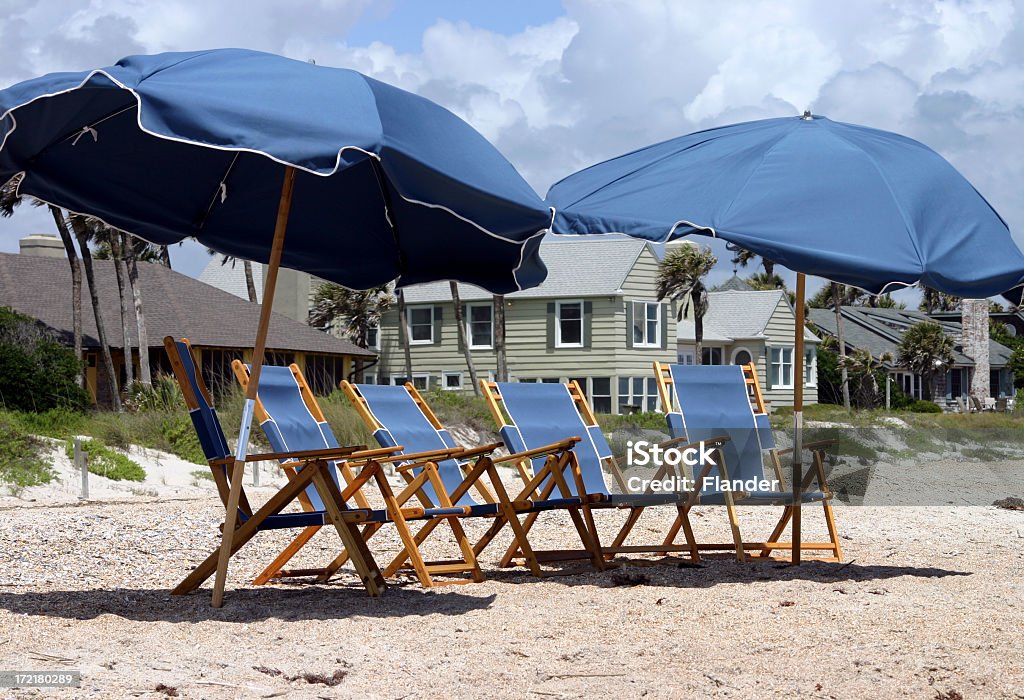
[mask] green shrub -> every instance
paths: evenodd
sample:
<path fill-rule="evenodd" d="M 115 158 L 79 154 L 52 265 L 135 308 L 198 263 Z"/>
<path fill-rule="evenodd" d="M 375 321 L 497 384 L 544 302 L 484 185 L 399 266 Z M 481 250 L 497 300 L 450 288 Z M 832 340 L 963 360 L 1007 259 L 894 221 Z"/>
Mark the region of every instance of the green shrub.
<path fill-rule="evenodd" d="M 174 377 L 164 374 L 160 374 L 155 377 L 150 387 L 137 383 L 130 388 L 125 405 L 126 409 L 130 411 L 173 411 L 185 408 L 184 398 Z"/>
<path fill-rule="evenodd" d="M 207 459 L 190 418 L 186 414 L 178 413 L 164 418 L 161 427 L 161 434 L 167 444 L 165 450 L 181 458 L 194 463 L 201 464 L 206 463 Z"/>
<path fill-rule="evenodd" d="M 934 402 L 925 400 L 917 400 L 908 406 L 908 410 L 915 413 L 926 413 L 941 414 L 942 410 L 940 406 Z"/>
<path fill-rule="evenodd" d="M 82 370 L 81 362 L 70 349 L 58 342 L 51 331 L 35 320 L 4 307 L 0 307 L 0 404 L 10 410 L 42 412 L 54 408 L 82 410 L 90 403 L 90 395 L 77 384 L 78 373 Z"/>
<path fill-rule="evenodd" d="M 605 432 L 613 432 L 624 428 L 653 430 L 667 432 L 667 425 L 665 415 L 659 412 L 638 412 L 640 413 L 618 415 L 612 414 L 598 414 L 597 418 L 600 425 Z"/>
<path fill-rule="evenodd" d="M 89 472 L 113 480 L 144 481 L 146 476 L 145 470 L 137 463 L 128 457 L 109 448 L 97 440 L 90 439 L 82 442 L 81 447 L 87 456 L 88 468 Z M 68 441 L 66 445 L 66 454 L 73 459 L 74 451 L 73 441 Z"/>
<path fill-rule="evenodd" d="M 51 467 L 41 455 L 44 445 L 41 441 L 29 434 L 4 417 L 0 416 L 0 483 L 6 484 L 14 494 L 20 493 L 23 488 L 49 483 L 56 476 Z"/>

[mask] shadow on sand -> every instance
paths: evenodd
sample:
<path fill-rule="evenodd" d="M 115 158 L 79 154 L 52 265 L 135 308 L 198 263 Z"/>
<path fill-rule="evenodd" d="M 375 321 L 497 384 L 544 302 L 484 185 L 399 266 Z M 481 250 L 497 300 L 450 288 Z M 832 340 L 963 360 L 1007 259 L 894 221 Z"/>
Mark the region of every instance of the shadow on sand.
<path fill-rule="evenodd" d="M 216 621 L 250 623 L 272 619 L 287 621 L 326 620 L 357 616 L 386 618 L 433 614 L 453 616 L 488 608 L 495 602 L 496 594 L 474 596 L 444 588 L 440 594 L 410 586 L 392 585 L 379 598 L 370 598 L 362 588 L 312 584 L 299 587 L 280 587 L 272 586 L 228 591 L 222 609 L 210 607 L 210 591 L 206 589 L 186 596 L 171 596 L 168 589 L 66 590 L 31 592 L 0 591 L 0 609 L 20 614 L 82 620 L 111 615 L 142 622 L 189 622 Z"/>

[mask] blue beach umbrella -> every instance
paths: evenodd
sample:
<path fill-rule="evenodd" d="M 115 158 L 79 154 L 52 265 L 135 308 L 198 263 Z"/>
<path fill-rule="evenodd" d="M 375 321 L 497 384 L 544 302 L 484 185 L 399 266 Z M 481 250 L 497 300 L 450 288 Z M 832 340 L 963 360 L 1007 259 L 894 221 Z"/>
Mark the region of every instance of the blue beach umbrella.
<path fill-rule="evenodd" d="M 501 294 L 537 285 L 547 274 L 538 254 L 541 236 L 550 222 L 550 211 L 504 157 L 468 124 L 435 103 L 349 70 L 324 67 L 251 50 L 220 50 L 127 57 L 112 66 L 88 72 L 50 74 L 0 90 L 0 183 L 19 177 L 19 193 L 92 217 L 161 245 L 191 237 L 224 254 L 270 263 L 253 358 L 263 358 L 278 267 L 283 264 L 353 288 L 368 288 L 397 279 L 400 285 L 454 278 Z M 256 360 L 247 392 L 213 601 L 220 606 L 260 370 Z"/>
<path fill-rule="evenodd" d="M 925 145 L 898 134 L 834 121 L 807 113 L 800 117 L 760 120 L 701 131 L 643 148 L 582 170 L 553 185 L 546 199 L 557 210 L 551 231 L 561 234 L 622 233 L 652 241 L 665 241 L 696 233 L 719 237 L 798 272 L 795 376 L 802 377 L 804 272 L 855 286 L 876 294 L 895 286 L 921 283 L 952 295 L 978 298 L 1002 293 L 1024 282 L 1024 257 L 999 214 L 950 163 Z M 794 561 L 799 561 L 799 508 L 802 382 L 795 382 Z"/>

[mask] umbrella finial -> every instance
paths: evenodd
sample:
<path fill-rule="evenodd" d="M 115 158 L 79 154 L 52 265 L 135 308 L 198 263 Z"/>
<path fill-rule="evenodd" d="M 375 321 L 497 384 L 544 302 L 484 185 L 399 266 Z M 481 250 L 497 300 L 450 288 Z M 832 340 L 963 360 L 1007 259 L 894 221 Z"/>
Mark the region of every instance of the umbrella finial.
<path fill-rule="evenodd" d="M 805 109 L 801 118 L 803 120 L 809 121 L 814 119 L 810 109 Z"/>

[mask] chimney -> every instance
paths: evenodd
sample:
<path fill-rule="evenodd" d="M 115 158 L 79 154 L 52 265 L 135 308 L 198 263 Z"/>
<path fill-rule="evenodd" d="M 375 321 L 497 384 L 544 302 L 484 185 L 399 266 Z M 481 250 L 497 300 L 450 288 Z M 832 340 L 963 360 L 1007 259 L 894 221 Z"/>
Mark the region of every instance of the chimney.
<path fill-rule="evenodd" d="M 24 255 L 40 257 L 57 257 L 61 258 L 65 257 L 65 250 L 62 241 L 56 236 L 45 234 L 31 234 L 19 240 L 20 254 Z"/>
<path fill-rule="evenodd" d="M 989 357 L 989 309 L 990 303 L 988 299 L 963 299 L 961 303 L 962 311 L 962 343 L 963 353 L 974 360 L 975 366 L 972 374 L 969 394 L 983 400 L 990 396 L 989 381 L 990 368 Z"/>

